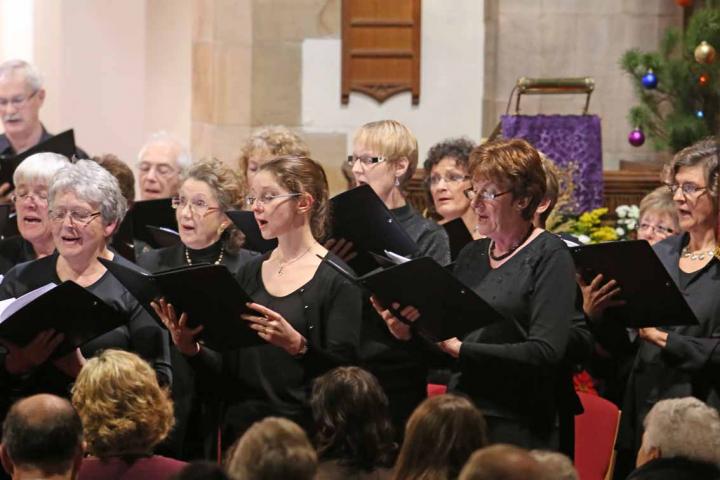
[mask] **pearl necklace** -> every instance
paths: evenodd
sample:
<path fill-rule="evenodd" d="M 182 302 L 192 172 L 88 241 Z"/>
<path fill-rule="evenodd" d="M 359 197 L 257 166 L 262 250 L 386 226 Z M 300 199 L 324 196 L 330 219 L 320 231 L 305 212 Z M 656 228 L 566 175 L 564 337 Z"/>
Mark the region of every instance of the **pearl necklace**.
<path fill-rule="evenodd" d="M 691 260 L 699 260 L 701 261 L 705 259 L 705 255 L 712 257 L 715 253 L 715 249 L 704 251 L 700 250 L 692 252 L 689 251 L 686 245 L 682 250 L 681 254 L 683 258 L 688 258 Z"/>
<path fill-rule="evenodd" d="M 186 246 L 185 251 L 185 255 L 186 263 L 189 265 L 193 265 L 192 261 L 190 257 L 188 248 Z M 214 263 L 216 265 L 220 264 L 223 258 L 224 254 L 224 250 L 222 247 L 220 250 L 220 254 L 218 258 Z"/>
<path fill-rule="evenodd" d="M 284 274 L 284 268 L 298 260 L 307 254 L 311 250 L 314 245 L 314 244 L 307 248 L 307 250 L 306 250 L 301 254 L 287 261 L 282 261 L 281 260 L 280 265 L 276 275 L 281 276 Z"/>

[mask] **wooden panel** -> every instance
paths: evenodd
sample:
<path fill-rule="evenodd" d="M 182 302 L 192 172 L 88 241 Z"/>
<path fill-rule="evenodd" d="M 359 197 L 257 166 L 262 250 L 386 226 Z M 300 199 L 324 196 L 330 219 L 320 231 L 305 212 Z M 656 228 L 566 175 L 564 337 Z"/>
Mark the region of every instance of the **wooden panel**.
<path fill-rule="evenodd" d="M 342 0 L 342 64 L 341 103 L 348 104 L 350 91 L 360 92 L 370 96 L 380 103 L 400 92 L 411 91 L 413 104 L 419 104 L 420 86 L 420 24 L 421 0 Z"/>

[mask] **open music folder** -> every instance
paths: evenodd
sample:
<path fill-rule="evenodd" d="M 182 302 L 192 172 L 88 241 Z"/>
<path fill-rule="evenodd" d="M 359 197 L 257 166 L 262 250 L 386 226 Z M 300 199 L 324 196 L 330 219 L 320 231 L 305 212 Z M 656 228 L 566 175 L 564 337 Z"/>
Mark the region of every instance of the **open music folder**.
<path fill-rule="evenodd" d="M 91 340 L 126 323 L 128 319 L 88 290 L 70 280 L 58 285 L 51 283 L 15 299 L 8 299 L 0 302 L 0 337 L 19 346 L 24 346 L 43 331 L 52 329 L 64 335 L 64 339 L 53 353 L 53 357 L 58 357 L 68 353 Z"/>
<path fill-rule="evenodd" d="M 230 219 L 235 225 L 245 236 L 244 248 L 261 253 L 267 252 L 276 248 L 278 243 L 277 239 L 267 239 L 263 238 L 253 212 L 251 211 L 234 210 L 226 212 Z"/>
<path fill-rule="evenodd" d="M 679 325 L 694 325 L 698 323 L 697 318 L 667 271 L 647 241 L 643 240 L 634 240 L 585 245 L 570 248 L 578 272 L 586 282 L 590 283 L 597 274 L 602 274 L 605 282 L 615 278 L 621 291 L 617 299 L 626 301 L 625 305 L 608 308 L 605 313 L 606 317 L 622 322 L 625 326 L 633 328 Z"/>
<path fill-rule="evenodd" d="M 199 341 L 216 351 L 226 351 L 265 343 L 240 315 L 244 313 L 258 314 L 245 305 L 252 300 L 224 265 L 201 264 L 181 267 L 153 274 L 147 274 L 105 259 L 99 258 L 100 262 L 131 292 L 153 317 L 158 318 L 149 303 L 163 296 L 174 307 L 178 317 L 183 313 L 188 314 L 188 325 L 193 328 L 201 324 L 205 327 L 198 337 Z"/>
<path fill-rule="evenodd" d="M 498 321 L 504 321 L 504 317 L 470 288 L 464 284 L 432 258 L 426 257 L 409 260 L 386 268 L 382 268 L 358 277 L 325 256 L 324 261 L 342 275 L 374 295 L 388 308 L 393 301 L 404 307 L 410 305 L 416 307 L 421 314 L 420 318 L 411 324 L 417 332 L 431 341 L 440 341 L 455 337 L 462 339 L 466 334 Z M 404 321 L 397 311 L 392 311 L 400 320 Z"/>
<path fill-rule="evenodd" d="M 331 205 L 331 238 L 350 240 L 354 245 L 354 249 L 359 255 L 347 262 L 355 271 L 361 274 L 367 273 L 378 266 L 369 253 L 381 254 L 387 250 L 406 256 L 414 256 L 419 248 L 369 185 L 363 185 L 339 194 L 330 199 Z"/>

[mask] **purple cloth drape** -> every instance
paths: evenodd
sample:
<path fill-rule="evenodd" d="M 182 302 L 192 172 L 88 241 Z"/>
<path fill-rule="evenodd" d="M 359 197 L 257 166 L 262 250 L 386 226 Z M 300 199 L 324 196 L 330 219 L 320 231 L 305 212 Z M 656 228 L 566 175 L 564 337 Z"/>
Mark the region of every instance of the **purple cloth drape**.
<path fill-rule="evenodd" d="M 600 118 L 596 115 L 504 115 L 501 117 L 503 138 L 522 138 L 527 140 L 551 159 L 562 169 L 573 169 L 573 202 L 566 207 L 578 213 L 600 207 L 602 203 L 603 176 L 602 165 L 601 126 Z"/>

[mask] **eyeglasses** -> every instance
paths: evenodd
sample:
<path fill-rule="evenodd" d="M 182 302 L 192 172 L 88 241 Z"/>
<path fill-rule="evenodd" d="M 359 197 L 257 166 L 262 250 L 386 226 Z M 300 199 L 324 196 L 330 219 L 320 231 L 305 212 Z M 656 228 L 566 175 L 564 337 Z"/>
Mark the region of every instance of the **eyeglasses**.
<path fill-rule="evenodd" d="M 639 223 L 638 230 L 641 231 L 652 231 L 659 235 L 671 235 L 676 232 L 672 228 L 666 227 L 659 225 L 654 225 L 647 223 Z"/>
<path fill-rule="evenodd" d="M 441 180 L 444 180 L 446 184 L 456 184 L 470 179 L 470 177 L 466 175 L 458 174 L 450 174 L 446 176 L 436 175 L 431 175 L 428 180 L 428 181 L 431 186 L 435 186 L 439 184 Z"/>
<path fill-rule="evenodd" d="M 27 102 L 31 99 L 37 94 L 39 90 L 35 90 L 28 95 L 22 95 L 13 97 L 9 99 L 5 98 L 0 98 L 0 109 L 5 109 L 10 104 L 17 109 L 19 109 L 25 106 Z"/>
<path fill-rule="evenodd" d="M 10 198 L 12 203 L 18 203 L 21 201 L 25 201 L 31 198 L 37 203 L 43 205 L 47 205 L 48 201 L 48 195 L 47 191 L 36 192 L 20 190 L 15 193 L 11 194 Z"/>
<path fill-rule="evenodd" d="M 483 191 L 477 192 L 472 187 L 463 191 L 464 195 L 472 202 L 478 199 L 486 201 L 491 201 L 495 199 L 500 196 L 504 195 L 511 192 L 513 190 L 508 190 L 503 192 L 497 193 L 490 191 Z"/>
<path fill-rule="evenodd" d="M 154 168 L 157 174 L 162 177 L 167 177 L 172 175 L 176 173 L 176 170 L 171 166 L 167 164 L 156 164 L 148 162 L 140 162 L 138 165 L 138 170 L 142 173 L 147 174 Z"/>
<path fill-rule="evenodd" d="M 354 166 L 355 162 L 359 160 L 363 167 L 369 167 L 386 161 L 388 159 L 383 156 L 362 156 L 348 155 L 347 162 L 350 166 Z"/>
<path fill-rule="evenodd" d="M 670 191 L 673 196 L 679 188 L 683 195 L 687 197 L 695 196 L 699 192 L 707 190 L 707 187 L 697 185 L 693 183 L 684 183 L 680 184 L 665 184 Z"/>
<path fill-rule="evenodd" d="M 186 197 L 180 196 L 176 196 L 172 198 L 172 208 L 181 210 L 188 206 L 189 206 L 192 215 L 196 215 L 200 217 L 204 217 L 211 211 L 221 209 L 217 206 L 209 206 L 205 200 L 201 199 L 195 199 L 189 202 Z"/>
<path fill-rule="evenodd" d="M 302 195 L 301 193 L 291 193 L 287 194 L 277 194 L 279 195 L 264 194 L 259 197 L 247 196 L 245 200 L 247 206 L 250 207 L 257 203 L 259 205 L 265 205 L 269 203 L 278 198 L 287 198 L 294 197 Z"/>
<path fill-rule="evenodd" d="M 60 223 L 64 221 L 65 218 L 69 216 L 71 223 L 87 226 L 95 218 L 102 214 L 100 211 L 92 212 L 85 210 L 75 210 L 58 209 L 48 211 L 48 217 L 51 221 Z"/>

